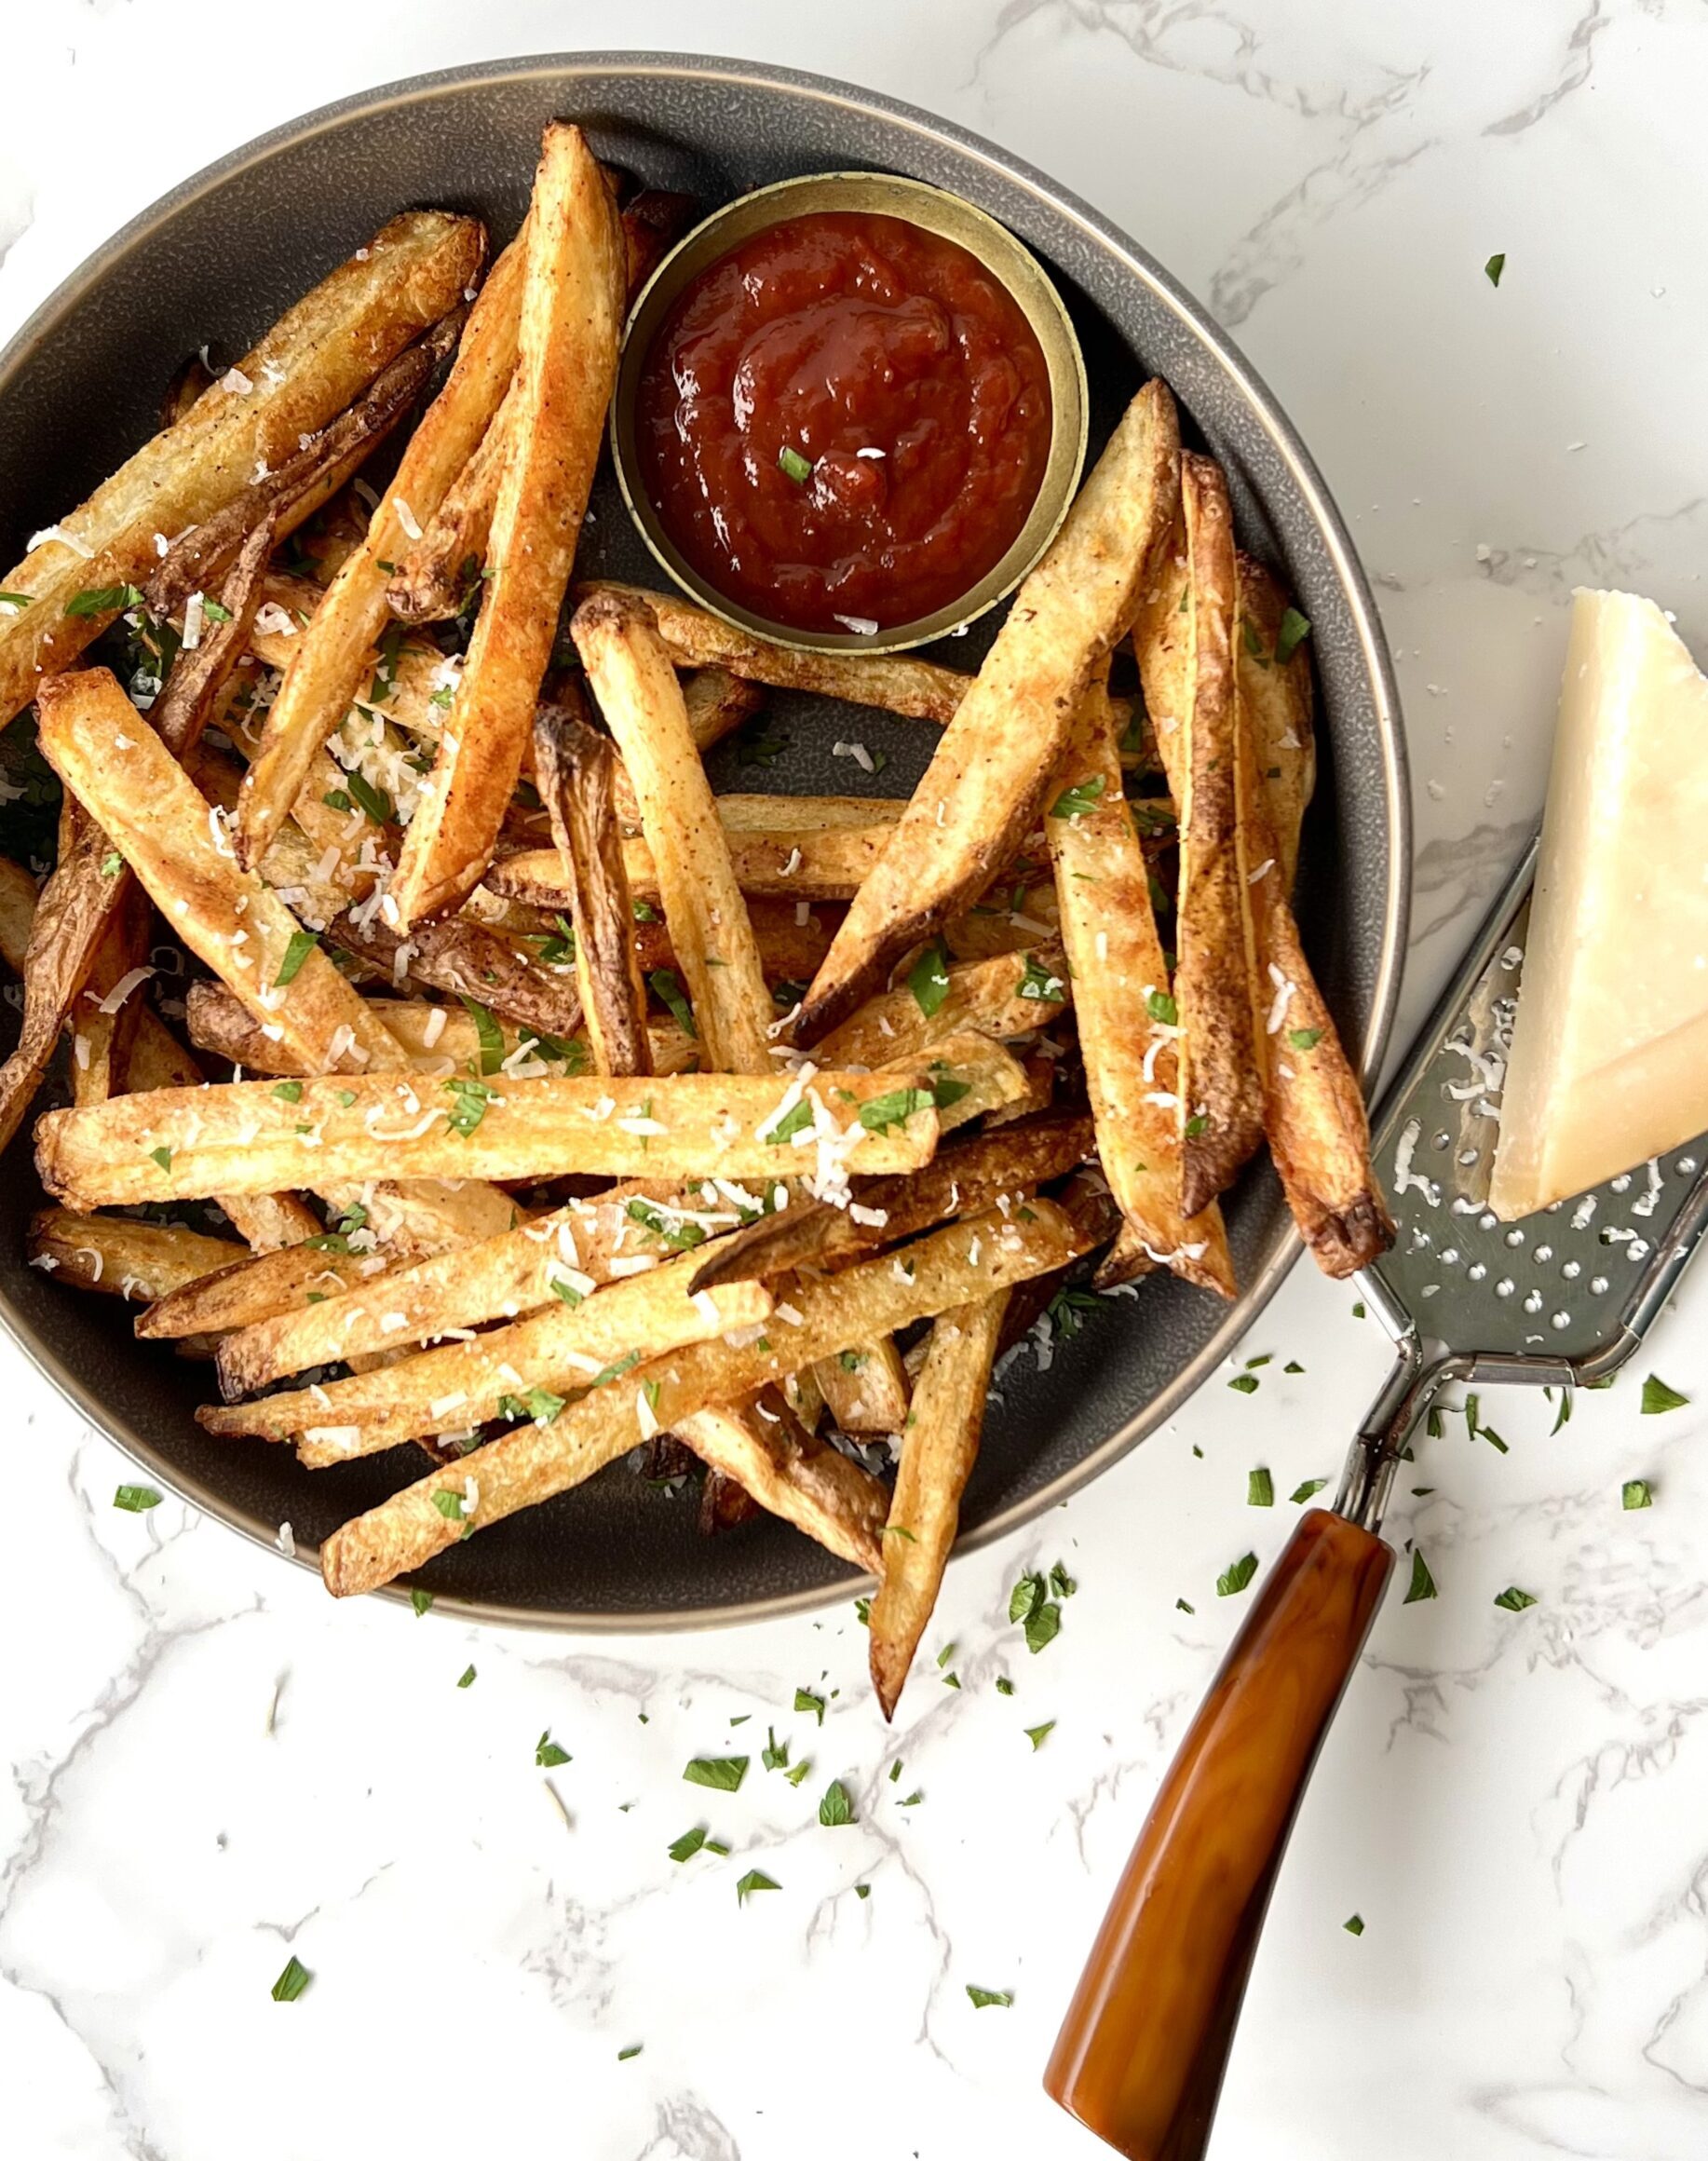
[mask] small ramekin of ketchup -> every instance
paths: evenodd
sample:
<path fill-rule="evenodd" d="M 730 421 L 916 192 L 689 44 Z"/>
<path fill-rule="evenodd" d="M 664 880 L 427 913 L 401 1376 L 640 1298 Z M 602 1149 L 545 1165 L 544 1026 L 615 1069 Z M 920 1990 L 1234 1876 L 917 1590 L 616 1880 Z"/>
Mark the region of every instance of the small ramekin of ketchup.
<path fill-rule="evenodd" d="M 1084 460 L 1086 387 L 1079 347 L 1057 291 L 1032 255 L 1004 227 L 956 196 L 891 175 L 832 174 L 790 181 L 740 198 L 708 219 L 664 260 L 638 301 L 629 325 L 612 423 L 618 478 L 643 535 L 661 564 L 696 600 L 742 627 L 817 650 L 897 650 L 955 631 L 1013 590 L 1039 557 L 1066 512 Z"/>

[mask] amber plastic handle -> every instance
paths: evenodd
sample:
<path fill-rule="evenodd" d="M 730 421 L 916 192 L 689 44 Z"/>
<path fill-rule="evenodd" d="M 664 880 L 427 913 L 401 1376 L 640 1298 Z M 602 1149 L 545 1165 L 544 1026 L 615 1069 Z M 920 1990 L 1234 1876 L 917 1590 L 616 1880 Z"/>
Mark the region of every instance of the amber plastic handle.
<path fill-rule="evenodd" d="M 1051 2096 L 1130 2161 L 1197 2161 L 1204 2151 L 1259 1933 L 1284 1847 L 1322 1739 L 1365 1639 L 1394 1561 L 1381 1539 L 1337 1515 L 1308 1511 L 1265 1583 L 1174 1760 L 1132 1855 L 1057 2041 L 1044 2081 Z"/>

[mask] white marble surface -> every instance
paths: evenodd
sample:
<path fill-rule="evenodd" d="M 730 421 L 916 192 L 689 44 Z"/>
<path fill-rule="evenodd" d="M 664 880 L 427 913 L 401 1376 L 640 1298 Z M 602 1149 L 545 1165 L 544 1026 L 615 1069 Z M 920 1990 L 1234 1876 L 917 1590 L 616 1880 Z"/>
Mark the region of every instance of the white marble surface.
<path fill-rule="evenodd" d="M 1042 2099 L 1037 2080 L 1071 1978 L 1161 1769 L 1238 1616 L 1214 1576 L 1248 1546 L 1269 1557 L 1295 1512 L 1245 1509 L 1245 1471 L 1267 1461 L 1279 1493 L 1334 1467 L 1385 1359 L 1346 1293 L 1299 1271 L 1246 1347 L 1278 1355 L 1252 1397 L 1212 1386 L 1166 1431 L 1040 1529 L 955 1568 L 926 1651 L 954 1639 L 960 1692 L 922 1668 L 888 1738 L 862 1687 L 865 1638 L 851 1611 L 691 1639 L 574 1643 L 349 1608 L 172 1502 L 142 1518 L 109 1505 L 124 1464 L 1 1348 L 8 1425 L 0 1713 L 0 2150 L 101 2161 L 349 2161 L 374 2151 L 562 2154 L 587 2161 L 787 2161 L 1010 2152 L 1076 2161 L 1101 2150 Z M 262 14 L 190 0 L 15 0 L 6 12 L 7 128 L 0 143 L 0 333 L 134 209 L 240 139 L 348 88 L 481 55 L 625 44 L 721 50 L 814 67 L 915 99 L 997 139 L 1082 191 L 1209 299 L 1293 412 L 1355 524 L 1401 660 L 1417 792 L 1417 933 L 1405 1025 L 1419 1015 L 1538 809 L 1566 593 L 1585 578 L 1650 591 L 1708 653 L 1701 354 L 1708 341 L 1701 0 L 957 0 L 590 7 L 581 0 L 306 0 Z M 1214 2151 L 1249 2161 L 1523 2161 L 1539 2154 L 1689 2161 L 1708 2151 L 1708 1614 L 1700 1582 L 1708 1502 L 1708 1277 L 1697 1276 L 1643 1359 L 1697 1403 L 1663 1420 L 1638 1418 L 1634 1381 L 1589 1398 L 1557 1438 L 1539 1400 L 1500 1406 L 1510 1455 L 1450 1435 L 1430 1447 L 1392 1527 L 1425 1544 L 1442 1596 L 1386 1610 L 1318 1774 L 1254 1978 Z M 1061 1555 L 1080 1583 L 1058 1642 L 1034 1659 L 1002 1618 L 1014 1574 Z M 689 1754 L 760 1745 L 768 1723 L 815 1767 L 799 1791 L 755 1767 L 735 1798 L 682 1784 Z M 734 1850 L 677 1867 L 666 1845 L 700 1821 Z M 816 1796 L 841 1774 L 861 1821 L 820 1828 Z M 291 1950 L 316 1976 L 294 2006 L 267 1995 Z M 820 1680 L 841 1690 L 821 1730 L 789 1705 Z M 542 1727 L 574 1758 L 547 1782 L 532 1758 Z M 736 1877 L 755 1866 L 783 1886 L 738 1909 Z M 1653 1511 L 1620 1512 L 1621 1477 L 1653 1479 Z M 1012 2009 L 972 2010 L 966 1984 L 1013 1991 Z M 1490 1602 L 1514 1582 L 1539 1600 L 1517 1616 Z"/>

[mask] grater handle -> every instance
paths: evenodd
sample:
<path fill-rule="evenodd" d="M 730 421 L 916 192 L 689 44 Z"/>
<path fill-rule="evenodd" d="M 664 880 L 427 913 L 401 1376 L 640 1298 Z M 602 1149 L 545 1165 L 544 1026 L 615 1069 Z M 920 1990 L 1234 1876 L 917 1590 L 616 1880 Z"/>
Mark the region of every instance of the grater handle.
<path fill-rule="evenodd" d="M 1264 1585 L 1167 1774 L 1105 1918 L 1053 2051 L 1044 2082 L 1051 2096 L 1130 2161 L 1198 2161 L 1204 2151 L 1262 1923 L 1285 1845 L 1323 1737 L 1366 1638 L 1393 1565 L 1393 1551 L 1378 1536 L 1335 1513 L 1308 1511 Z"/>

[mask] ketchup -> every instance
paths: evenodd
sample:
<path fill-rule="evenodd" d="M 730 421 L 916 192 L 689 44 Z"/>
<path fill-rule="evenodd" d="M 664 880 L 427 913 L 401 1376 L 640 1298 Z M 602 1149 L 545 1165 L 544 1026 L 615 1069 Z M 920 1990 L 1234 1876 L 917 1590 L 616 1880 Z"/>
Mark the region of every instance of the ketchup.
<path fill-rule="evenodd" d="M 685 560 L 716 590 L 754 615 L 801 631 L 867 632 L 920 618 L 953 605 L 1001 559 L 1024 524 L 1045 471 L 1052 426 L 1045 356 L 1023 312 L 1002 284 L 964 249 L 898 217 L 826 211 L 794 218 L 757 234 L 710 265 L 685 288 L 646 350 L 636 406 L 641 477 L 661 522 Z"/>

